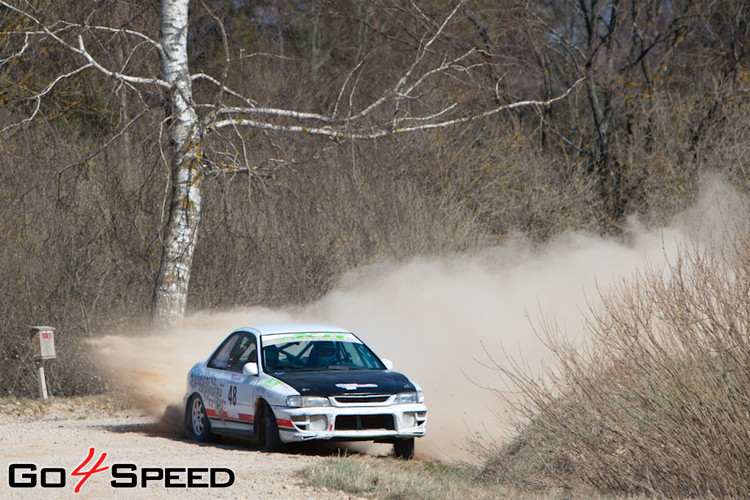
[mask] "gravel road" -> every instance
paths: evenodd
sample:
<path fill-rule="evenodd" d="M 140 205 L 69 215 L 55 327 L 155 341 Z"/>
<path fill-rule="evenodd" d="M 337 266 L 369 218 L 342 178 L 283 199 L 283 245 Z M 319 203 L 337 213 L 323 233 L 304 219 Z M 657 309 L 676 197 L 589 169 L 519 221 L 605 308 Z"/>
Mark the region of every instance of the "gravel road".
<path fill-rule="evenodd" d="M 285 500 L 308 499 L 349 499 L 350 495 L 301 486 L 298 472 L 307 466 L 325 458 L 325 450 L 304 449 L 298 454 L 272 454 L 254 450 L 248 442 L 227 440 L 208 445 L 200 445 L 178 436 L 156 418 L 132 409 L 114 415 L 79 407 L 74 403 L 62 401 L 32 411 L 18 403 L 6 402 L 0 405 L 0 498 L 252 498 L 261 497 Z M 157 476 L 165 468 L 184 469 L 170 472 L 174 485 L 187 483 L 187 468 L 201 468 L 195 472 L 195 484 L 209 482 L 210 474 L 204 469 L 217 468 L 232 470 L 235 482 L 229 487 L 165 487 L 164 481 L 150 481 L 144 488 L 140 476 L 144 473 Z M 109 469 L 91 475 L 81 486 L 78 495 L 74 491 L 81 478 L 70 474 L 88 457 L 91 447 L 94 452 L 89 462 L 82 468 L 83 472 L 93 469 L 102 454 L 107 453 L 99 467 Z M 119 468 L 123 475 L 118 480 L 122 483 L 139 482 L 136 487 L 116 489 L 111 484 L 115 464 L 133 464 L 136 474 L 127 465 Z M 11 481 L 31 482 L 36 478 L 37 486 L 32 488 L 11 487 Z M 27 468 L 16 470 L 11 478 L 11 464 L 34 464 L 36 471 Z M 229 482 L 230 473 L 218 470 L 215 479 L 220 483 Z M 42 479 L 50 486 L 60 485 L 64 476 L 65 487 L 41 488 Z"/>

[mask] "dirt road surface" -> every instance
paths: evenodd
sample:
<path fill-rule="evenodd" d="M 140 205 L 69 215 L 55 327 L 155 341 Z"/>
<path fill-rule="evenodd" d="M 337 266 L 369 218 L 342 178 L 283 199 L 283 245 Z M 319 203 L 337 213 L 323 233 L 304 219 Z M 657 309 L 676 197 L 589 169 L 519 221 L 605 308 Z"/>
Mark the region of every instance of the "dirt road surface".
<path fill-rule="evenodd" d="M 78 407 L 75 402 L 63 402 L 29 410 L 20 403 L 4 402 L 0 407 L 0 498 L 67 498 L 74 499 L 113 498 L 263 498 L 287 500 L 308 499 L 351 499 L 347 494 L 302 486 L 298 471 L 326 457 L 325 450 L 303 450 L 296 454 L 270 454 L 252 448 L 248 442 L 225 440 L 208 445 L 199 445 L 175 434 L 168 426 L 148 414 L 132 409 L 114 414 Z M 166 468 L 178 469 L 170 473 L 174 485 L 187 484 L 188 468 L 202 469 L 195 472 L 194 485 L 209 483 L 211 473 L 205 469 L 216 468 L 216 483 L 227 483 L 230 479 L 229 469 L 234 476 L 234 483 L 226 487 L 166 487 L 163 480 L 148 481 L 144 488 L 140 475 L 148 468 L 147 474 L 157 476 Z M 107 453 L 98 468 L 109 468 L 89 475 L 76 494 L 75 489 L 83 477 L 71 475 L 85 461 L 93 447 L 94 453 L 80 471 L 85 472 L 94 469 L 103 454 Z M 117 464 L 134 464 L 119 469 L 128 476 L 117 479 L 121 483 L 139 482 L 136 487 L 115 488 L 111 485 L 113 468 Z M 36 487 L 18 488 L 10 483 L 34 483 Z M 28 466 L 19 467 L 12 474 L 10 468 L 19 464 L 34 464 L 35 470 Z M 51 486 L 65 482 L 65 487 L 41 487 L 42 481 Z"/>

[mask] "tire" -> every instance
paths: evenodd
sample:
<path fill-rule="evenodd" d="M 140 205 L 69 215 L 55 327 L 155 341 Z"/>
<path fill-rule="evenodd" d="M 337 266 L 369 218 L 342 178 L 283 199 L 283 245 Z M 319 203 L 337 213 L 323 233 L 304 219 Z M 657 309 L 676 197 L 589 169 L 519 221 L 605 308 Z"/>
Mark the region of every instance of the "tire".
<path fill-rule="evenodd" d="M 270 406 L 266 402 L 264 412 L 265 447 L 266 452 L 284 452 L 286 449 L 286 444 L 282 441 L 280 437 L 276 418 Z"/>
<path fill-rule="evenodd" d="M 415 450 L 415 440 L 412 436 L 412 438 L 399 439 L 394 442 L 394 453 L 397 458 L 405 460 L 409 460 L 413 458 Z"/>
<path fill-rule="evenodd" d="M 213 440 L 217 437 L 212 431 L 208 417 L 202 400 L 200 396 L 196 394 L 190 399 L 186 413 L 186 418 L 190 434 L 197 442 L 208 442 Z"/>
<path fill-rule="evenodd" d="M 256 407 L 252 436 L 252 442 L 253 446 L 265 449 L 265 402 Z"/>

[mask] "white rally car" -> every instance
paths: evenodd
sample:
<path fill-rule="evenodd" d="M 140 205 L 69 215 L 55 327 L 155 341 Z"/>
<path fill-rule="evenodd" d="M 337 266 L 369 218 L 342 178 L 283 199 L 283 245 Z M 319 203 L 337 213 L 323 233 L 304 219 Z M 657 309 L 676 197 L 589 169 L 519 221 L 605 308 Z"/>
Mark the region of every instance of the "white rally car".
<path fill-rule="evenodd" d="M 393 364 L 379 358 L 353 333 L 330 325 L 265 325 L 245 327 L 232 332 L 206 361 L 199 362 L 190 370 L 184 403 L 186 424 L 195 440 L 207 441 L 219 434 L 249 437 L 269 451 L 284 451 L 286 443 L 311 440 L 370 441 L 393 443 L 396 457 L 408 459 L 414 455 L 414 439 L 425 434 L 427 410 L 421 388 L 402 374 L 391 370 Z"/>

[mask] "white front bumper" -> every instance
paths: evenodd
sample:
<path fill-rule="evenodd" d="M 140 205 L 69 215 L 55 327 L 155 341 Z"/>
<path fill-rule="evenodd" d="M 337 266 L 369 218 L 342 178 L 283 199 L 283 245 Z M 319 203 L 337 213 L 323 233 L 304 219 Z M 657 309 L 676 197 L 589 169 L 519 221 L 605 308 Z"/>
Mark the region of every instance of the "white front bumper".
<path fill-rule="evenodd" d="M 312 440 L 384 440 L 424 436 L 427 418 L 427 407 L 423 404 L 396 404 L 384 406 L 364 406 L 293 408 L 281 406 L 273 407 L 282 441 L 289 442 Z"/>

